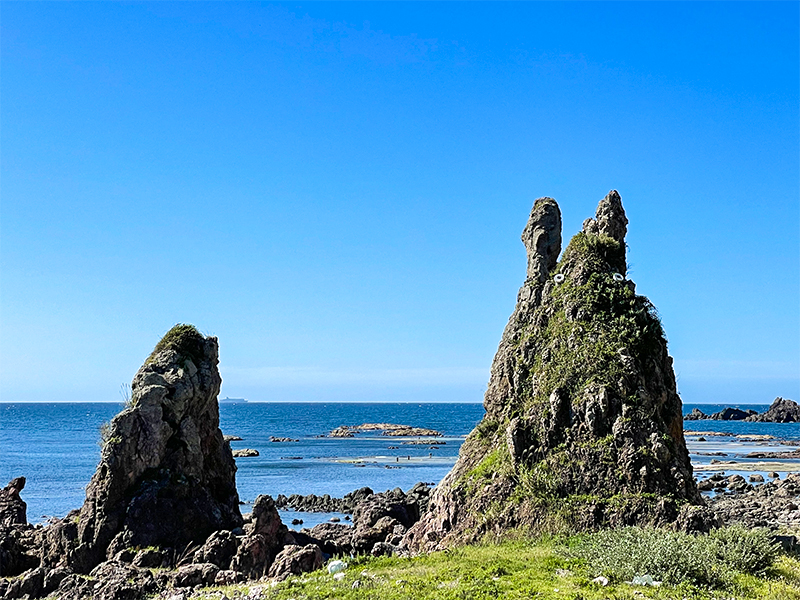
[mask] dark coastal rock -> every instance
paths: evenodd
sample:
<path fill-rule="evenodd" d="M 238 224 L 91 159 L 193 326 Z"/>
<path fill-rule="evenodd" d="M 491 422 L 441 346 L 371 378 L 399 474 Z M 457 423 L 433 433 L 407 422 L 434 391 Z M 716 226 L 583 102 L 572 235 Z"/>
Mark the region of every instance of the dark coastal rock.
<path fill-rule="evenodd" d="M 231 569 L 242 573 L 252 579 L 256 579 L 264 575 L 284 545 L 291 540 L 289 536 L 287 527 L 282 523 L 273 499 L 267 495 L 259 495 L 253 505 L 253 510 L 248 521 L 244 526 L 245 536 L 240 540 L 236 554 L 231 561 Z"/>
<path fill-rule="evenodd" d="M 236 467 L 230 449 L 219 428 L 218 394 L 221 381 L 218 369 L 218 344 L 216 338 L 203 336 L 191 325 L 177 325 L 165 335 L 133 379 L 131 404 L 115 417 L 105 431 L 100 463 L 87 488 L 85 502 L 81 510 L 74 543 L 70 524 L 63 524 L 58 531 L 48 535 L 44 554 L 48 565 L 64 562 L 77 571 L 84 573 L 105 558 L 131 546 L 183 547 L 190 543 L 202 543 L 214 530 L 238 528 L 242 523 L 235 483 Z"/>
<path fill-rule="evenodd" d="M 210 563 L 215 565 L 222 570 L 228 570 L 232 559 L 236 554 L 238 547 L 238 541 L 236 537 L 232 532 L 223 530 L 212 533 L 201 548 L 195 553 L 193 561 L 196 563 Z"/>
<path fill-rule="evenodd" d="M 554 199 L 537 199 L 521 238 L 528 252 L 527 278 L 518 294 L 517 305 L 507 325 L 494 360 L 484 403 L 486 415 L 462 445 L 457 463 L 432 494 L 428 511 L 403 539 L 403 548 L 415 554 L 481 539 L 487 534 L 499 535 L 514 527 L 592 529 L 605 525 L 675 524 L 681 503 L 701 504 L 684 438 L 682 426 L 682 407 L 663 331 L 651 302 L 635 293 L 634 283 L 626 279 L 625 238 L 628 223 L 617 191 L 612 191 L 599 203 L 595 219 L 588 219 L 557 262 L 561 244 L 560 210 Z"/>
<path fill-rule="evenodd" d="M 714 420 L 733 421 L 744 420 L 750 417 L 757 415 L 756 411 L 750 410 L 744 411 L 740 409 L 732 407 L 727 407 L 721 411 L 712 414 L 708 419 Z"/>
<path fill-rule="evenodd" d="M 286 443 L 299 442 L 299 439 L 295 439 L 287 437 L 278 437 L 270 436 L 269 440 L 273 443 Z"/>
<path fill-rule="evenodd" d="M 85 600 L 91 598 L 101 600 L 142 600 L 157 591 L 159 587 L 153 574 L 148 569 L 140 569 L 126 564 L 113 561 L 108 561 L 100 564 L 91 572 L 89 578 L 75 574 L 68 575 L 61 581 L 56 593 L 59 600 Z"/>
<path fill-rule="evenodd" d="M 25 502 L 20 498 L 20 491 L 24 488 L 26 480 L 23 476 L 11 480 L 7 486 L 0 490 L 0 576 L 15 576 L 40 566 L 39 550 L 41 534 L 27 523 L 26 511 L 27 507 Z"/>
<path fill-rule="evenodd" d="M 293 545 L 286 545 L 276 557 L 268 572 L 268 576 L 277 580 L 283 580 L 292 575 L 298 575 L 316 570 L 322 567 L 323 561 L 322 551 L 316 544 L 310 544 L 305 546 Z"/>
<path fill-rule="evenodd" d="M 748 485 L 742 486 L 742 492 L 732 495 L 718 495 L 711 499 L 709 506 L 724 526 L 738 524 L 748 528 L 765 527 L 775 530 L 784 529 L 797 531 L 800 527 L 800 474 L 791 473 L 783 480 L 776 480 L 756 486 Z"/>
<path fill-rule="evenodd" d="M 684 419 L 689 421 L 698 420 L 702 420 L 709 419 L 710 417 L 697 408 L 693 408 L 691 412 L 683 417 Z"/>
<path fill-rule="evenodd" d="M 210 563 L 201 563 L 180 566 L 172 576 L 173 587 L 192 587 L 213 585 L 220 570 L 217 565 Z"/>
<path fill-rule="evenodd" d="M 319 496 L 315 494 L 304 495 L 294 494 L 287 496 L 280 494 L 275 501 L 277 509 L 290 509 L 303 512 L 335 512 L 352 514 L 356 506 L 367 497 L 373 495 L 373 491 L 367 486 L 346 494 L 343 498 L 336 498 L 326 494 Z"/>
<path fill-rule="evenodd" d="M 18 477 L 11 480 L 7 486 L 0 490 L 0 526 L 27 525 L 27 515 L 26 517 L 27 506 L 20 496 L 20 491 L 24 488 L 26 481 L 25 477 Z"/>
<path fill-rule="evenodd" d="M 297 541 L 306 544 L 313 543 L 319 546 L 324 553 L 332 556 L 349 555 L 352 551 L 352 539 L 353 527 L 343 524 L 323 523 L 308 529 L 304 529 L 298 534 L 291 534 L 296 537 Z"/>
<path fill-rule="evenodd" d="M 759 414 L 754 414 L 747 417 L 747 421 L 760 422 L 773 422 L 777 423 L 800 422 L 800 405 L 791 400 L 778 397 L 775 400 L 766 412 Z"/>

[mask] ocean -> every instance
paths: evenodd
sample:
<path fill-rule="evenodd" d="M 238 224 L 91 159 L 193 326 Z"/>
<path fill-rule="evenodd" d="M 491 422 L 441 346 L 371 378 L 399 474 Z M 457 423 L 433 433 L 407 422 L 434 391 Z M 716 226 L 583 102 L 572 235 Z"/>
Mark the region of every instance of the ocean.
<path fill-rule="evenodd" d="M 253 448 L 261 454 L 257 457 L 237 459 L 237 486 L 241 500 L 249 504 L 260 494 L 329 494 L 336 498 L 365 485 L 377 492 L 399 487 L 406 490 L 418 481 L 437 484 L 454 464 L 462 441 L 485 414 L 481 404 L 406 403 L 220 403 L 221 431 L 244 439 L 230 443 L 234 449 Z M 121 403 L 0 403 L 0 486 L 17 476 L 26 476 L 27 484 L 21 495 L 28 505 L 28 521 L 35 523 L 62 516 L 83 504 L 84 492 L 100 458 L 99 427 L 123 408 Z M 754 449 L 762 450 L 769 442 L 740 442 L 734 435 L 767 435 L 800 443 L 800 423 L 784 424 L 707 421 L 684 421 L 686 432 L 715 432 L 733 434 L 698 442 L 699 436 L 686 435 L 695 469 L 711 468 L 709 450 L 740 456 Z M 317 437 L 341 425 L 356 425 L 369 422 L 387 422 L 435 429 L 444 433 L 434 446 L 402 444 L 407 439 L 362 433 L 353 438 L 331 438 Z M 684 415 L 696 407 L 709 414 L 724 406 L 684 404 Z M 327 518 L 331 515 L 302 515 L 306 527 Z M 270 436 L 296 438 L 298 442 L 271 443 Z M 742 409 L 766 410 L 766 405 L 741 405 Z M 296 515 L 285 511 L 284 521 Z"/>

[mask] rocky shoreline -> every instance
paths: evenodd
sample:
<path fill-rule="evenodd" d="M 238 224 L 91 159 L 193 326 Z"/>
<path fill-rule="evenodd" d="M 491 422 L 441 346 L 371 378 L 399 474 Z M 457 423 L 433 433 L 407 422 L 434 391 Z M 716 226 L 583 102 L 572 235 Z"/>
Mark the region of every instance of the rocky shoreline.
<path fill-rule="evenodd" d="M 684 416 L 684 420 L 692 421 L 699 420 L 712 420 L 758 422 L 787 423 L 800 422 L 800 405 L 791 400 L 777 397 L 766 412 L 760 414 L 751 409 L 745 411 L 735 407 L 727 407 L 722 410 L 710 415 L 703 413 L 699 408 L 695 408 L 688 414 Z"/>

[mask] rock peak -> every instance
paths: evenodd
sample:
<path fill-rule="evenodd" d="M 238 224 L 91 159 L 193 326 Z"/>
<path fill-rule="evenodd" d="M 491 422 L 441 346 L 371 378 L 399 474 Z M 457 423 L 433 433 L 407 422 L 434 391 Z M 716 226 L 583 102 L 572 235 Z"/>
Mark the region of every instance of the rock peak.
<path fill-rule="evenodd" d="M 522 241 L 526 248 L 528 261 L 527 276 L 529 280 L 544 283 L 557 263 L 558 257 L 561 251 L 561 232 L 562 226 L 561 213 L 557 203 L 553 198 L 543 197 L 536 200 L 533 207 L 527 224 L 521 236 Z"/>
<path fill-rule="evenodd" d="M 130 546 L 182 547 L 191 542 L 202 542 L 212 531 L 238 528 L 242 523 L 235 483 L 236 468 L 231 451 L 219 428 L 218 396 L 221 380 L 218 369 L 218 343 L 216 338 L 203 336 L 193 326 L 181 324 L 171 328 L 133 378 L 131 403 L 105 427 L 100 463 L 88 486 L 78 525 L 76 545 L 65 557 L 75 570 L 87 571 L 106 557 Z M 59 561 L 58 547 L 49 558 Z"/>
<path fill-rule="evenodd" d="M 618 193 L 613 190 L 599 204 L 595 219 L 586 220 L 583 231 L 574 236 L 556 263 L 561 242 L 559 206 L 550 198 L 537 199 L 522 238 L 529 252 L 527 275 L 493 361 L 484 403 L 486 415 L 462 446 L 457 463 L 432 494 L 429 512 L 408 533 L 403 543 L 412 552 L 432 550 L 479 539 L 489 533 L 496 535 L 512 528 L 582 530 L 608 525 L 689 523 L 689 517 L 681 517 L 680 506 L 700 503 L 683 434 L 681 404 L 663 331 L 655 309 L 646 297 L 636 295 L 634 284 L 625 277 L 625 236 L 628 222 Z"/>
<path fill-rule="evenodd" d="M 583 232 L 589 234 L 597 234 L 604 235 L 613 239 L 621 246 L 624 255 L 628 221 L 621 200 L 619 193 L 615 190 L 611 190 L 599 203 L 596 211 L 596 215 L 594 219 L 590 218 L 583 222 Z"/>

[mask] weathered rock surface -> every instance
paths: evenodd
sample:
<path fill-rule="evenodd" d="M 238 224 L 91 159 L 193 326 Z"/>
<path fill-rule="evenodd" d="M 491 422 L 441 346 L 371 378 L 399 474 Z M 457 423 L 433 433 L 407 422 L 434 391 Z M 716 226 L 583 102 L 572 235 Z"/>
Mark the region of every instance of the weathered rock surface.
<path fill-rule="evenodd" d="M 701 503 L 683 437 L 681 402 L 661 325 L 649 300 L 635 294 L 634 284 L 626 279 L 625 238 L 628 223 L 618 194 L 613 190 L 600 202 L 595 219 L 588 219 L 556 263 L 561 244 L 560 211 L 554 199 L 537 199 L 521 238 L 528 252 L 527 278 L 519 292 L 517 305 L 507 325 L 494 360 L 484 403 L 486 415 L 464 443 L 455 466 L 433 493 L 428 512 L 406 535 L 402 545 L 412 552 L 427 551 L 470 541 L 518 527 L 543 530 L 562 527 L 589 529 L 604 525 L 675 523 L 682 503 Z"/>
<path fill-rule="evenodd" d="M 26 481 L 25 477 L 18 477 L 11 480 L 7 486 L 0 490 L 0 526 L 27 525 L 27 506 L 20 496 L 20 491 L 24 488 Z"/>
<path fill-rule="evenodd" d="M 285 579 L 291 575 L 297 575 L 319 569 L 323 563 L 323 558 L 321 549 L 316 544 L 310 544 L 305 546 L 293 545 L 286 545 L 276 557 L 268 572 L 269 577 L 279 580 Z"/>
<path fill-rule="evenodd" d="M 38 567 L 40 562 L 38 554 L 39 538 L 41 532 L 28 525 L 26 512 L 27 506 L 20 496 L 20 492 L 24 487 L 26 481 L 24 477 L 17 477 L 9 482 L 7 486 L 0 490 L 0 576 L 13 576 Z"/>
<path fill-rule="evenodd" d="M 253 510 L 244 526 L 245 535 L 239 542 L 238 550 L 231 560 L 231 569 L 239 572 L 252 579 L 256 579 L 266 574 L 273 561 L 284 545 L 293 541 L 289 536 L 287 527 L 282 523 L 273 499 L 267 495 L 259 495 L 253 505 Z"/>
<path fill-rule="evenodd" d="M 235 483 L 236 467 L 230 449 L 219 428 L 218 394 L 221 381 L 218 369 L 218 344 L 216 338 L 202 336 L 193 326 L 177 325 L 165 335 L 132 380 L 132 403 L 111 421 L 105 434 L 100 463 L 87 488 L 86 497 L 75 531 L 70 523 L 64 523 L 48 535 L 44 559 L 49 566 L 65 563 L 77 571 L 85 573 L 107 557 L 131 546 L 155 546 L 181 548 L 190 543 L 201 543 L 214 531 L 239 527 L 242 523 Z"/>
<path fill-rule="evenodd" d="M 783 528 L 793 531 L 800 531 L 800 474 L 790 474 L 783 480 L 776 480 L 753 487 L 742 480 L 738 486 L 739 492 L 733 495 L 724 494 L 716 496 L 710 500 L 710 508 L 724 525 L 740 524 L 748 528 L 765 527 L 775 530 Z M 727 478 L 720 476 L 718 483 L 732 489 L 730 481 L 734 476 Z"/>
<path fill-rule="evenodd" d="M 774 422 L 779 423 L 800 422 L 800 405 L 791 400 L 778 397 L 775 400 L 766 412 L 759 414 L 754 414 L 747 417 L 746 421 L 761 422 Z"/>
<path fill-rule="evenodd" d="M 684 420 L 694 421 L 695 420 L 705 420 L 710 418 L 710 417 L 697 408 L 693 408 L 691 412 L 684 416 Z"/>

